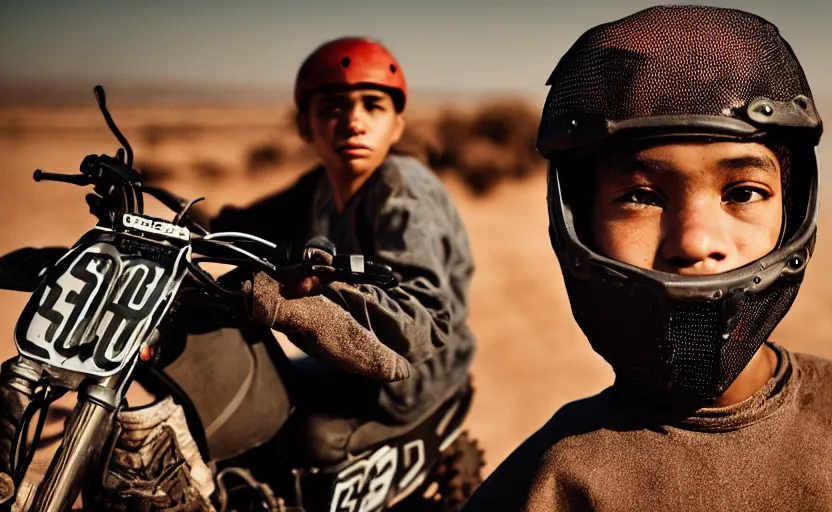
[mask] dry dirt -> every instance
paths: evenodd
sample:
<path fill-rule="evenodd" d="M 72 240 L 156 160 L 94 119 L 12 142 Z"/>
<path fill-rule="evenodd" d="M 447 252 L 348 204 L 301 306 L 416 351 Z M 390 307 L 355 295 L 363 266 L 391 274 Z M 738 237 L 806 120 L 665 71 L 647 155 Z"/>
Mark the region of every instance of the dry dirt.
<path fill-rule="evenodd" d="M 540 172 L 524 180 L 505 182 L 484 198 L 474 198 L 460 183 L 448 177 L 447 182 L 470 233 L 477 269 L 471 292 L 471 323 L 480 343 L 474 369 L 477 396 L 467 426 L 485 449 L 489 472 L 564 403 L 597 392 L 610 383 L 613 375 L 606 364 L 594 354 L 572 318 L 557 262 L 548 242 L 545 203 L 545 177 Z M 55 172 L 74 172 L 86 153 L 113 153 L 117 146 L 93 107 L 55 112 L 8 109 L 0 112 L 0 216 L 2 220 L 1 254 L 23 246 L 69 245 L 94 224 L 83 200 L 85 190 L 70 185 L 33 182 L 32 171 L 37 168 Z M 138 157 L 167 163 L 176 174 L 165 186 L 185 197 L 207 196 L 206 208 L 213 212 L 226 203 L 245 204 L 291 182 L 308 162 L 296 159 L 268 172 L 247 175 L 241 163 L 250 147 L 276 137 L 292 139 L 292 132 L 275 125 L 274 119 L 286 118 L 282 108 L 223 109 L 197 109 L 114 110 L 114 115 L 134 144 Z M 825 229 L 829 206 L 822 210 L 818 247 L 802 290 L 792 310 L 772 337 L 791 349 L 832 357 L 832 291 L 826 266 L 832 259 L 832 238 Z M 0 332 L 7 333 L 0 345 L 0 355 L 4 360 L 15 352 L 12 337 L 15 321 L 28 296 L 1 290 Z M 141 128 L 151 122 L 209 127 L 206 131 L 183 130 L 154 143 Z M 210 162 L 213 166 L 194 167 L 194 162 Z M 161 215 L 165 211 L 155 207 L 148 213 Z"/>

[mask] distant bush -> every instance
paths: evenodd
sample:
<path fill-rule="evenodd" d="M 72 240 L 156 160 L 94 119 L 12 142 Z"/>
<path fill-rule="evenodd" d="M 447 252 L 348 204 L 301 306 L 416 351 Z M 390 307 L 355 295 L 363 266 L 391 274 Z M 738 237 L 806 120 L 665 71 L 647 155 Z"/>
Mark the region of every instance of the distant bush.
<path fill-rule="evenodd" d="M 484 138 L 493 142 L 514 156 L 512 168 L 506 176 L 522 177 L 535 167 L 543 162 L 535 150 L 539 119 L 539 115 L 525 103 L 517 101 L 504 101 L 485 105 L 476 115 L 473 121 L 473 138 Z"/>
<path fill-rule="evenodd" d="M 142 134 L 144 142 L 148 147 L 153 148 L 159 145 L 165 138 L 165 130 L 161 125 L 155 124 L 150 124 L 142 127 Z"/>
<path fill-rule="evenodd" d="M 454 168 L 458 166 L 460 153 L 465 145 L 471 138 L 471 121 L 470 117 L 454 110 L 447 110 L 441 114 L 436 122 L 437 124 L 436 128 L 438 137 L 441 142 L 441 153 L 435 165 L 439 168 Z"/>
<path fill-rule="evenodd" d="M 509 148 L 484 138 L 478 138 L 464 144 L 458 156 L 457 172 L 461 178 L 475 194 L 485 194 L 501 181 L 516 176 L 518 166 L 519 156 Z"/>
<path fill-rule="evenodd" d="M 0 138 L 6 138 L 14 140 L 24 138 L 26 134 L 26 130 L 24 122 L 21 118 L 15 117 L 0 120 Z"/>
<path fill-rule="evenodd" d="M 485 194 L 502 180 L 524 177 L 534 170 L 542 167 L 542 160 L 535 150 L 536 137 L 539 119 L 537 113 L 522 101 L 506 100 L 487 103 L 472 113 L 466 113 L 453 109 L 444 110 L 433 122 L 424 122 L 407 126 L 403 138 L 394 148 L 395 152 L 409 154 L 421 160 L 438 173 L 452 172 L 457 174 L 475 194 Z"/>
<path fill-rule="evenodd" d="M 507 99 L 485 103 L 470 112 L 453 107 L 442 110 L 433 118 L 409 120 L 401 139 L 392 149 L 393 153 L 413 155 L 439 174 L 450 173 L 457 175 L 476 195 L 486 194 L 504 180 L 521 178 L 536 170 L 543 169 L 543 159 L 534 151 L 539 121 L 539 113 L 524 101 Z M 295 132 L 295 112 L 288 112 L 285 118 L 280 119 L 267 141 L 249 147 L 243 157 L 241 165 L 249 175 L 256 175 L 288 165 L 304 165 L 316 159 L 312 145 L 301 141 Z M 144 140 L 151 148 L 167 140 L 192 138 L 202 130 L 200 126 L 181 123 L 176 125 L 148 124 L 143 129 Z M 230 171 L 214 160 L 196 160 L 191 166 L 199 178 L 212 181 L 228 175 Z M 160 163 L 146 162 L 139 167 L 152 182 L 173 177 L 173 171 Z"/>
<path fill-rule="evenodd" d="M 169 179 L 173 177 L 174 171 L 169 167 L 161 163 L 149 161 L 138 161 L 134 163 L 133 167 L 138 170 L 143 174 L 146 184 L 156 183 Z"/>
<path fill-rule="evenodd" d="M 207 181 L 215 181 L 227 175 L 228 171 L 224 166 L 217 162 L 212 160 L 198 160 L 191 165 L 192 169 L 197 173 L 199 179 Z"/>
<path fill-rule="evenodd" d="M 275 144 L 268 143 L 253 147 L 249 151 L 247 157 L 247 172 L 256 173 L 275 168 L 285 161 L 287 155 L 285 149 Z"/>
<path fill-rule="evenodd" d="M 401 139 L 392 149 L 393 153 L 410 155 L 418 159 L 427 165 L 437 170 L 441 167 L 442 144 L 436 128 L 435 123 L 427 121 L 419 121 L 407 124 Z"/>
<path fill-rule="evenodd" d="M 142 128 L 142 135 L 144 143 L 152 148 L 157 146 L 163 142 L 168 142 L 174 140 L 192 140 L 204 131 L 204 127 L 197 124 L 184 123 L 176 124 L 172 124 L 150 123 Z"/>

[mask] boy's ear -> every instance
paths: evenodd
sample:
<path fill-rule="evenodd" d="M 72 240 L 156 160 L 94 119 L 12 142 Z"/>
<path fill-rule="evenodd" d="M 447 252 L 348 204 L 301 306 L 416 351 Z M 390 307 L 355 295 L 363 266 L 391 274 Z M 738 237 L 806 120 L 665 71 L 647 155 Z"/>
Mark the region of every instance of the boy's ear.
<path fill-rule="evenodd" d="M 306 142 L 311 142 L 311 138 L 312 139 L 308 112 L 304 112 L 298 111 L 296 115 L 296 124 L 298 132 L 301 138 Z"/>
<path fill-rule="evenodd" d="M 398 113 L 396 116 L 395 124 L 391 139 L 391 145 L 399 142 L 403 134 L 405 126 L 405 118 L 403 113 Z"/>

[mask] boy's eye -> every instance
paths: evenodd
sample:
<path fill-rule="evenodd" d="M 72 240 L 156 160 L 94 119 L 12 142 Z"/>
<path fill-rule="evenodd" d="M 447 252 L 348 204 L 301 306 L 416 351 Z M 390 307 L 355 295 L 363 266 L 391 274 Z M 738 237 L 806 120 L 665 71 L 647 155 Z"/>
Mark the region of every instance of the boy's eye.
<path fill-rule="evenodd" d="M 349 107 L 344 102 L 336 101 L 325 101 L 321 103 L 318 112 L 319 115 L 325 117 L 334 117 L 342 115 L 343 113 L 347 111 Z"/>
<path fill-rule="evenodd" d="M 724 198 L 724 201 L 742 204 L 760 201 L 768 198 L 771 194 L 763 190 L 756 187 L 746 186 L 740 186 L 728 191 Z"/>
<path fill-rule="evenodd" d="M 661 206 L 661 200 L 657 193 L 647 189 L 638 189 L 629 192 L 619 198 L 617 201 L 623 203 L 631 203 L 652 206 Z"/>

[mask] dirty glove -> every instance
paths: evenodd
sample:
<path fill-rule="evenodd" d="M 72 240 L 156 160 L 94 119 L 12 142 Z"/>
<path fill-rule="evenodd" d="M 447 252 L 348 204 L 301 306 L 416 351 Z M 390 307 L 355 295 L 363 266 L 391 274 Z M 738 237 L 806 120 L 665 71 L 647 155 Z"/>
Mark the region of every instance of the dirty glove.
<path fill-rule="evenodd" d="M 257 323 L 267 325 L 286 334 L 288 338 L 306 353 L 345 371 L 380 380 L 391 381 L 403 380 L 410 376 L 410 362 L 385 345 L 370 331 L 357 322 L 347 311 L 331 300 L 321 295 L 309 295 L 320 288 L 320 282 L 303 285 L 279 283 L 261 271 L 254 278 L 243 283 L 242 290 L 249 316 Z M 340 283 L 336 283 L 331 286 L 350 286 Z"/>
<path fill-rule="evenodd" d="M 152 405 L 122 410 L 117 415 L 111 440 L 112 451 L 104 451 L 100 462 L 104 476 L 84 489 L 83 503 L 93 505 L 93 510 L 183 512 L 188 511 L 215 512 L 209 498 L 215 488 L 211 472 L 201 458 L 199 451 L 188 429 L 182 408 L 169 397 Z"/>
<path fill-rule="evenodd" d="M 304 248 L 302 258 L 305 264 L 310 265 L 311 269 L 323 273 L 330 272 L 334 272 L 333 264 L 335 251 L 335 246 L 329 240 L 324 237 L 317 237 L 308 241 Z M 323 290 L 324 286 L 319 275 L 302 277 L 298 279 L 287 279 L 283 284 L 282 293 L 288 298 L 297 298 L 320 294 Z"/>

